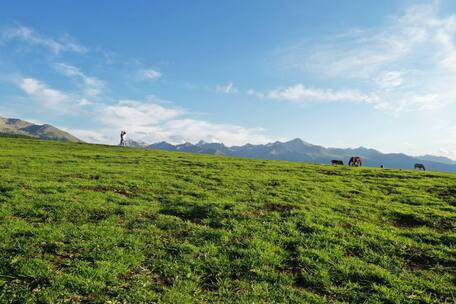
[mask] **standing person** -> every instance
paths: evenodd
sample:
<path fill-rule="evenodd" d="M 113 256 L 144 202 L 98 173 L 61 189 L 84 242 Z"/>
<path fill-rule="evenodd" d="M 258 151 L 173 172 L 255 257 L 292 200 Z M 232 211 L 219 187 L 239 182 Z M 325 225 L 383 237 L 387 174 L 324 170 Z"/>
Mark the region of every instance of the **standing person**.
<path fill-rule="evenodd" d="M 121 141 L 120 139 L 120 144 L 118 145 L 122 146 L 126 146 L 126 131 L 121 131 L 120 135 Z"/>

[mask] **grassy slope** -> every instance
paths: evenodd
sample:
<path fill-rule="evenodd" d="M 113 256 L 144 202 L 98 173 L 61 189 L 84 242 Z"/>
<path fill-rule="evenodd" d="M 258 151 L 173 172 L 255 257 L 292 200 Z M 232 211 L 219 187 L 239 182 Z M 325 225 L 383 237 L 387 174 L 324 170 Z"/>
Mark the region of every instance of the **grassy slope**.
<path fill-rule="evenodd" d="M 452 303 L 455 292 L 455 263 L 456 175 L 437 173 L 340 167 L 245 159 L 34 140 L 0 138 L 0 302 L 103 302 L 107 300 L 132 303 L 160 301 L 174 303 L 197 302 L 321 302 Z"/>

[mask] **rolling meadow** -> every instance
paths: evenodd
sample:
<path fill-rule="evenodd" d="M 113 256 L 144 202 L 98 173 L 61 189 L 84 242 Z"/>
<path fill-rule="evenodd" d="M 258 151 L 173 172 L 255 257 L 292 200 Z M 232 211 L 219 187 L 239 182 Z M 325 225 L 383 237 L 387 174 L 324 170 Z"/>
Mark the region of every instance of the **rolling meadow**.
<path fill-rule="evenodd" d="M 108 146 L 0 137 L 0 303 L 454 303 L 456 292 L 456 174 L 309 164 L 283 161 L 270 161 Z"/>

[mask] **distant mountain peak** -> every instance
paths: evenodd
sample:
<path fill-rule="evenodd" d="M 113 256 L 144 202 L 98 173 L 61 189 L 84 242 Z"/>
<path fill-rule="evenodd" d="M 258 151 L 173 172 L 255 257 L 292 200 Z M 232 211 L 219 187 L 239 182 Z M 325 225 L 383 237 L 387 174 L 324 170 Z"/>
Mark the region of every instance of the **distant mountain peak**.
<path fill-rule="evenodd" d="M 298 138 L 294 138 L 294 139 L 288 141 L 285 143 L 305 143 L 302 139 Z"/>
<path fill-rule="evenodd" d="M 315 146 L 315 145 L 303 140 L 304 139 L 298 138 L 297 138 L 284 142 L 285 144 L 289 143 L 287 144 L 298 144 L 308 146 Z M 282 144 L 282 142 L 278 141 L 274 142 L 277 143 Z"/>

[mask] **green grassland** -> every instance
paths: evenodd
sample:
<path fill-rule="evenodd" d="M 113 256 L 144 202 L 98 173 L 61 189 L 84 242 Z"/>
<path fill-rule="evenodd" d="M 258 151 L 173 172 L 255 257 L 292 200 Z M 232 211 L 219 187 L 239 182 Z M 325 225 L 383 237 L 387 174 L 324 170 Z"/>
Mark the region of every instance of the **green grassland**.
<path fill-rule="evenodd" d="M 9 303 L 283 303 L 455 303 L 456 289 L 456 174 L 349 167 L 247 159 L 81 144 L 0 137 L 0 303 Z"/>

